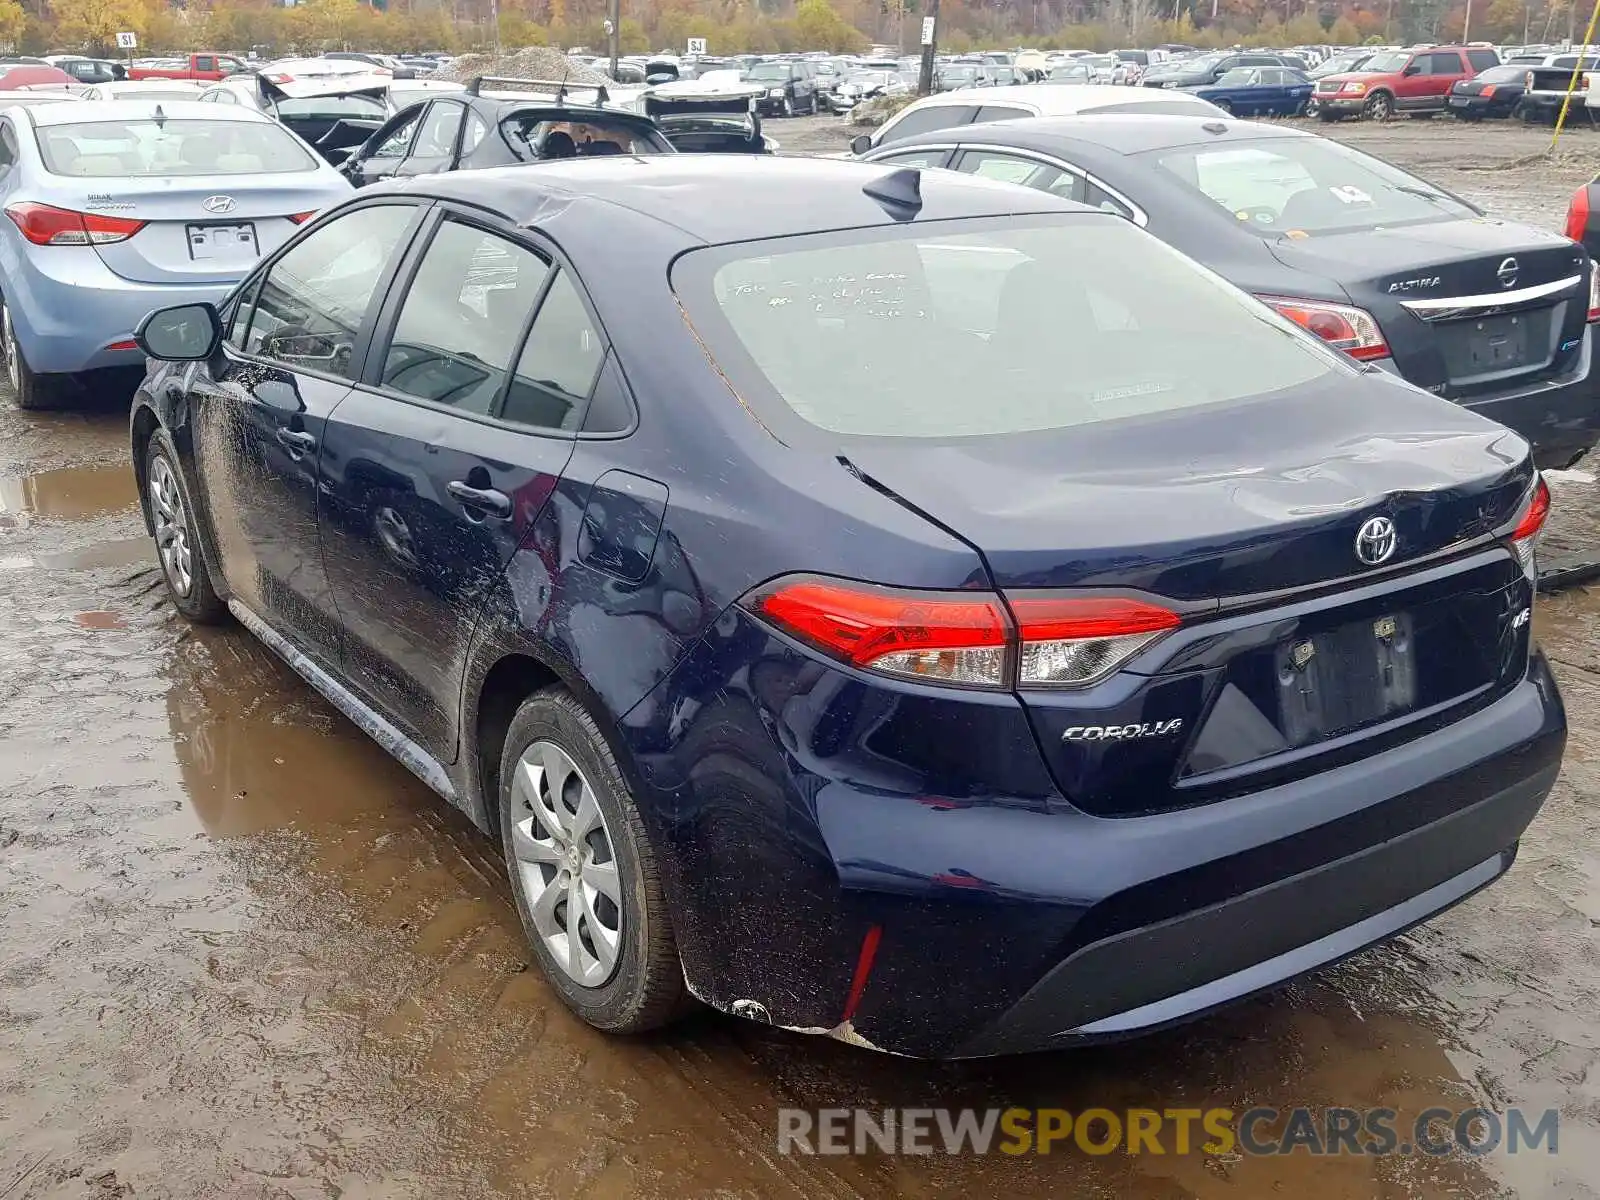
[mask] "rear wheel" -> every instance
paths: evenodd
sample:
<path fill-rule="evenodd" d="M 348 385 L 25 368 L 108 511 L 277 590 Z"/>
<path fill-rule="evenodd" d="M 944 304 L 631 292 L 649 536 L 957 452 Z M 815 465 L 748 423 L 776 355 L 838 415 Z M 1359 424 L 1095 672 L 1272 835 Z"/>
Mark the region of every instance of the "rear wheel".
<path fill-rule="evenodd" d="M 1383 121 L 1389 121 L 1394 116 L 1394 105 L 1393 98 L 1388 92 L 1380 91 L 1372 94 L 1365 103 L 1363 109 L 1363 114 L 1368 120 Z"/>
<path fill-rule="evenodd" d="M 688 1002 L 654 851 L 628 786 L 602 732 L 584 707 L 566 690 L 556 686 L 529 696 L 512 719 L 502 754 L 499 793 L 501 832 L 517 911 L 537 961 L 566 1006 L 593 1026 L 614 1033 L 638 1033 L 669 1023 Z"/>
<path fill-rule="evenodd" d="M 9 306 L 5 301 L 0 301 L 0 354 L 4 355 L 7 376 L 16 398 L 17 407 L 24 410 L 38 410 L 56 407 L 60 402 L 62 381 L 54 377 L 35 373 L 29 366 L 17 340 Z"/>

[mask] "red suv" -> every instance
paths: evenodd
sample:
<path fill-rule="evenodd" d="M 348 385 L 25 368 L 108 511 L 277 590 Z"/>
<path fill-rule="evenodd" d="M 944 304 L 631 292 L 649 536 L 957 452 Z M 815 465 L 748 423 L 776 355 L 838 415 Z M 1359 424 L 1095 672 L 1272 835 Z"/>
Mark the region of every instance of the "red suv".
<path fill-rule="evenodd" d="M 1377 53 L 1358 71 L 1327 76 L 1317 81 L 1313 97 L 1320 120 L 1335 121 L 1352 114 L 1385 121 L 1399 113 L 1442 112 L 1453 84 L 1499 64 L 1498 53 L 1488 47 L 1439 46 Z"/>

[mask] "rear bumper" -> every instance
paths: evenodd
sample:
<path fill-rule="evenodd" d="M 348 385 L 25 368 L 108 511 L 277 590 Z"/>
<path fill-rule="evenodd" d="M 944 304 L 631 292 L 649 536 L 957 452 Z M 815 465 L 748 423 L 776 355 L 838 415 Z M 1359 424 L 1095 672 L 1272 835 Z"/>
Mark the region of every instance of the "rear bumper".
<path fill-rule="evenodd" d="M 1338 960 L 1456 903 L 1500 875 L 1558 774 L 1567 728 L 1558 690 L 1541 655 L 1510 693 L 1447 727 L 1310 777 L 1190 808 L 1142 817 L 1096 818 L 1069 805 L 1028 761 L 1039 757 L 1011 697 L 993 696 L 964 729 L 933 702 L 865 687 L 773 639 L 731 673 L 727 645 L 694 650 L 661 696 L 653 695 L 623 722 L 661 831 L 680 952 L 690 989 L 714 1007 L 895 1052 L 937 1058 L 1006 1054 L 1130 1036 L 1182 1021 Z M 915 737 L 956 743 L 951 763 L 992 761 L 997 786 L 987 789 L 918 771 L 895 748 Z"/>
<path fill-rule="evenodd" d="M 234 283 L 175 285 L 136 283 L 121 278 L 107 269 L 90 247 L 54 247 L 41 249 L 38 256 L 27 253 L 6 264 L 3 286 L 19 344 L 30 367 L 37 373 L 74 373 L 103 367 L 142 366 L 145 358 L 138 349 L 109 350 L 114 343 L 131 339 L 134 330 L 149 312 L 166 306 L 195 302 L 219 302 L 232 290 Z M 41 266 L 41 255 L 55 256 Z"/>
<path fill-rule="evenodd" d="M 1538 467 L 1562 467 L 1600 441 L 1600 373 L 1595 370 L 1596 326 L 1586 326 L 1577 364 L 1564 375 L 1496 393 L 1452 399 L 1455 403 L 1517 432 L 1532 445 Z M 1373 364 L 1394 374 L 1400 374 L 1392 359 L 1383 359 Z"/>

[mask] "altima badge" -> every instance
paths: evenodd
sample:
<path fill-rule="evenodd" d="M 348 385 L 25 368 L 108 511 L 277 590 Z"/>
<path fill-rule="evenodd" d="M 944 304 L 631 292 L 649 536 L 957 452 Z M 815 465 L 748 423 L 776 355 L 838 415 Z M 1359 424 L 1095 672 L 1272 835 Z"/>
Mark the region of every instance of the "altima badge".
<path fill-rule="evenodd" d="M 1361 526 L 1355 541 L 1355 552 L 1359 561 L 1370 566 L 1380 565 L 1391 557 L 1396 547 L 1397 537 L 1393 521 L 1386 517 L 1373 517 Z"/>

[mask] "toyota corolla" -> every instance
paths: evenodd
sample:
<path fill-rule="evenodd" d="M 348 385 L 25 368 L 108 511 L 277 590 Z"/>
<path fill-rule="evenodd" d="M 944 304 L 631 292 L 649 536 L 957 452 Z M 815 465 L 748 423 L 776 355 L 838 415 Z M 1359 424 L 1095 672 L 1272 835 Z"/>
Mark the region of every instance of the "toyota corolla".
<path fill-rule="evenodd" d="M 1559 770 L 1567 728 L 1555 682 L 1530 633 L 1534 547 L 1549 497 L 1518 434 L 1348 358 L 1123 219 L 1057 198 L 953 173 L 802 159 L 651 156 L 444 175 L 377 186 L 321 217 L 255 270 L 228 302 L 157 311 L 139 333 L 154 363 L 132 414 L 132 458 L 173 604 L 192 620 L 236 619 L 503 846 L 517 908 L 538 965 L 569 1007 L 602 1030 L 641 1031 L 670 1021 L 692 997 L 736 1015 L 916 1056 L 977 1056 L 1078 1044 L 1162 1027 L 1264 990 L 1380 941 L 1468 897 L 1504 873 Z"/>

